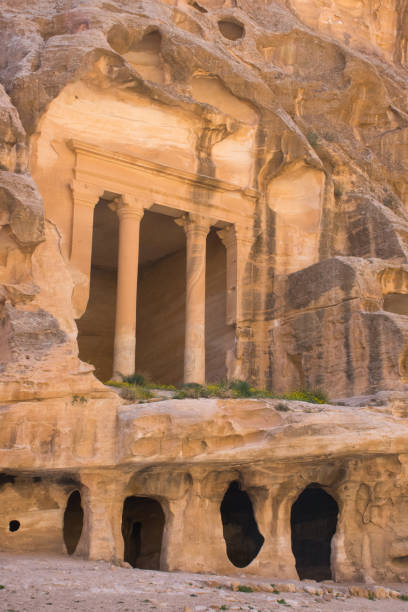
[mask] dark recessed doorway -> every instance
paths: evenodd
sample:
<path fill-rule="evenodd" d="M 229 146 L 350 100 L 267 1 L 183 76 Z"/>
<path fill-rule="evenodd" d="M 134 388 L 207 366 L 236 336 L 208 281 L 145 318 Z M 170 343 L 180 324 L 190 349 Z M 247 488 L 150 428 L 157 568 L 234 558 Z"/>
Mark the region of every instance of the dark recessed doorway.
<path fill-rule="evenodd" d="M 227 555 L 232 564 L 238 567 L 245 567 L 253 561 L 259 552 L 264 542 L 264 538 L 258 529 L 257 523 L 254 515 L 252 503 L 247 493 L 241 490 L 240 485 L 236 480 L 230 484 L 221 504 L 220 509 L 223 528 L 223 533 L 226 544 Z"/>
<path fill-rule="evenodd" d="M 71 555 L 75 552 L 82 533 L 83 525 L 83 515 L 84 517 L 83 509 L 81 505 L 81 497 L 80 493 L 77 489 L 69 496 L 66 508 L 64 513 L 63 532 L 64 541 L 68 554 Z"/>
<path fill-rule="evenodd" d="M 150 498 L 132 496 L 127 498 L 124 503 L 122 519 L 122 534 L 124 541 L 124 560 L 129 563 L 132 567 L 143 569 L 160 570 L 160 562 L 163 532 L 165 523 L 165 515 L 159 502 Z"/>
<path fill-rule="evenodd" d="M 300 495 L 292 506 L 291 518 L 292 549 L 296 562 L 296 568 L 300 579 L 327 580 L 332 579 L 331 562 L 331 540 L 336 531 L 338 512 L 338 505 L 332 496 L 327 493 L 318 485 L 310 485 Z"/>

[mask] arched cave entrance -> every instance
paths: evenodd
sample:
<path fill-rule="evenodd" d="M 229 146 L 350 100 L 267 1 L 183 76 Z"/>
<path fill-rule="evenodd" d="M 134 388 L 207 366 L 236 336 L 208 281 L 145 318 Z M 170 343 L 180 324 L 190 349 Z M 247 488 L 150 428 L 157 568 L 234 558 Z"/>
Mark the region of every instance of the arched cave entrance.
<path fill-rule="evenodd" d="M 77 490 L 70 494 L 64 514 L 63 525 L 63 535 L 64 541 L 68 554 L 71 555 L 75 552 L 82 533 L 83 525 L 83 519 L 84 513 L 81 504 L 81 493 Z"/>
<path fill-rule="evenodd" d="M 131 496 L 125 499 L 122 517 L 122 534 L 124 541 L 124 560 L 128 562 L 131 566 L 143 569 L 159 570 L 163 532 L 165 523 L 165 515 L 159 502 L 151 498 Z"/>
<path fill-rule="evenodd" d="M 184 366 L 186 271 L 186 242 L 184 230 L 173 221 L 181 212 L 156 206 L 153 210 L 145 211 L 140 228 L 139 266 L 137 300 L 136 355 L 135 371 L 156 382 L 167 384 L 179 384 L 183 382 Z M 112 376 L 116 299 L 118 244 L 118 218 L 106 193 L 106 199 L 102 198 L 95 208 L 94 217 L 90 289 L 90 295 L 86 311 L 78 322 L 78 339 L 80 358 L 94 365 L 97 377 L 105 383 Z M 226 351 L 234 346 L 234 329 L 226 323 L 226 250 L 213 228 L 207 238 L 206 294 L 206 366 L 207 380 L 212 382 L 226 378 Z"/>
<path fill-rule="evenodd" d="M 332 579 L 331 564 L 331 541 L 337 527 L 338 505 L 332 496 L 327 493 L 318 485 L 312 484 L 303 491 L 292 506 L 291 516 L 292 549 L 296 562 L 296 568 L 300 579 L 328 580 Z"/>
<path fill-rule="evenodd" d="M 237 481 L 233 481 L 229 486 L 225 494 L 220 507 L 221 516 L 223 527 L 223 533 L 226 544 L 227 555 L 232 564 L 240 568 L 245 567 L 253 561 L 259 552 L 264 542 L 264 538 L 258 529 L 257 523 L 254 515 L 252 503 L 247 493 L 241 490 L 240 485 Z"/>

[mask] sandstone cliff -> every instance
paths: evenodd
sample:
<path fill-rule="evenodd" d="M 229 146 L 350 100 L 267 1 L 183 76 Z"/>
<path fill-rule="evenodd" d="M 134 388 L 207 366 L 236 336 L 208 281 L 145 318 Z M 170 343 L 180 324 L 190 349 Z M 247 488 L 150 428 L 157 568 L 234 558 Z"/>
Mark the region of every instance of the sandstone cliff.
<path fill-rule="evenodd" d="M 160 524 L 163 547 L 150 551 L 145 566 L 202 571 L 237 571 L 242 559 L 232 565 L 239 529 L 219 512 L 229 492 L 252 504 L 249 572 L 296 577 L 293 537 L 298 527 L 291 511 L 303 492 L 330 497 L 335 512 L 317 522 L 316 531 L 338 516 L 324 546 L 328 570 L 335 579 L 407 579 L 408 548 L 405 399 L 364 408 L 280 406 L 274 401 L 172 401 L 140 406 L 124 404 L 94 376 L 92 363 L 114 343 L 101 344 L 112 323 L 100 330 L 100 309 L 112 308 L 116 272 L 105 256 L 118 250 L 117 242 L 106 240 L 105 228 L 117 229 L 118 198 L 136 167 L 142 179 L 135 187 L 149 200 L 146 227 L 163 210 L 178 218 L 178 199 L 194 204 L 198 212 L 214 218 L 208 269 L 213 271 L 208 290 L 215 314 L 227 310 L 227 321 L 207 321 L 211 331 L 208 369 L 278 391 L 320 387 L 333 398 L 406 390 L 408 379 L 408 205 L 407 3 L 340 0 L 90 0 L 39 0 L 28 7 L 24 0 L 3 0 L 0 9 L 0 440 L 1 547 L 11 550 L 75 551 L 92 558 L 124 559 L 130 530 L 140 530 L 137 499 Z M 145 285 L 141 310 L 159 323 L 152 334 L 144 332 L 144 361 L 156 361 L 161 345 L 149 354 L 150 344 L 171 327 L 170 358 L 159 364 L 164 378 L 179 355 L 184 260 L 173 232 L 165 257 L 151 227 L 144 244 L 146 271 L 152 260 L 161 274 L 154 287 Z M 232 262 L 235 276 L 219 298 L 220 240 L 228 244 L 228 229 L 235 223 L 240 229 L 240 251 Z M 93 248 L 101 284 L 92 290 L 92 224 L 100 224 L 99 242 Z M 90 364 L 78 357 L 77 324 L 87 343 Z M 117 172 L 102 188 L 96 182 L 115 165 Z M 162 300 L 160 289 L 170 284 L 172 300 Z M 160 239 L 165 237 L 171 222 L 164 220 Z M 89 210 L 97 204 L 99 212 L 94 221 Z M 78 534 L 71 523 L 82 520 Z"/>
<path fill-rule="evenodd" d="M 69 155 L 55 134 L 86 135 L 90 143 L 113 143 L 112 130 L 123 128 L 121 150 L 135 149 L 134 136 L 116 118 L 125 104 L 138 108 L 149 100 L 173 125 L 172 134 L 154 137 L 150 129 L 146 133 L 152 155 L 168 150 L 175 164 L 201 168 L 202 174 L 240 178 L 243 185 L 257 191 L 252 241 L 245 267 L 241 317 L 236 330 L 235 373 L 279 390 L 301 386 L 324 386 L 337 396 L 403 387 L 406 381 L 407 201 L 406 12 L 404 3 L 351 3 L 337 0 L 323 6 L 320 2 L 186 1 L 39 2 L 33 8 L 15 0 L 1 4 L 1 71 L 1 105 L 3 230 L 2 237 L 2 339 L 3 386 L 22 375 L 33 381 L 57 376 L 60 383 L 75 375 L 76 385 L 94 385 L 76 358 L 74 318 L 83 312 L 78 292 L 82 282 L 78 270 L 67 271 L 71 220 L 62 211 L 69 205 L 71 179 L 65 161 Z M 186 115 L 201 135 L 191 158 L 177 134 Z M 44 226 L 40 195 L 30 176 L 31 170 L 46 201 L 47 222 Z M 95 122 L 87 110 L 93 99 L 101 113 Z M 105 118 L 115 117 L 110 128 Z"/>

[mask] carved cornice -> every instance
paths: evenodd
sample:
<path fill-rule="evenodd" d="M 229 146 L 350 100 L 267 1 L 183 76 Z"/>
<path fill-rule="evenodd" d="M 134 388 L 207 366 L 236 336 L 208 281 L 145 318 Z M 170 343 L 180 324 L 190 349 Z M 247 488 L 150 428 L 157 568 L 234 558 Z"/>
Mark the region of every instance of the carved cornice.
<path fill-rule="evenodd" d="M 171 177 L 205 190 L 223 192 L 237 192 L 249 199 L 254 200 L 258 197 L 259 193 L 256 189 L 244 188 L 228 182 L 204 175 L 192 173 L 188 171 L 174 168 L 166 165 L 117 152 L 110 151 L 98 146 L 92 145 L 76 140 L 71 140 L 69 143 L 71 148 L 78 154 L 82 154 L 95 159 L 102 159 L 124 167 L 141 169 L 153 174 Z"/>

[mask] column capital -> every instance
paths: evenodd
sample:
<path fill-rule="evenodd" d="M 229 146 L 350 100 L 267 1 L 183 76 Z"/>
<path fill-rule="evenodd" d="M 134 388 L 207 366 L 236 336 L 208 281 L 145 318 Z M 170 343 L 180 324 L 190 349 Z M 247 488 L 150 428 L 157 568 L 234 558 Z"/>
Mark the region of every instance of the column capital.
<path fill-rule="evenodd" d="M 175 223 L 180 226 L 184 228 L 185 233 L 187 234 L 191 232 L 196 233 L 200 233 L 206 235 L 209 233 L 210 228 L 216 221 L 210 218 L 201 215 L 188 213 L 179 218 L 175 219 Z"/>
<path fill-rule="evenodd" d="M 129 217 L 136 218 L 142 218 L 144 214 L 144 207 L 140 200 L 135 196 L 125 194 L 116 198 L 109 204 L 109 208 L 113 210 L 118 214 L 119 218 Z"/>
<path fill-rule="evenodd" d="M 227 249 L 234 245 L 236 240 L 236 231 L 234 225 L 230 225 L 216 232 L 226 249 Z"/>
<path fill-rule="evenodd" d="M 75 179 L 73 179 L 70 184 L 70 186 L 73 196 L 75 204 L 79 204 L 83 206 L 88 206 L 94 208 L 105 191 L 103 187 Z"/>

